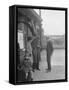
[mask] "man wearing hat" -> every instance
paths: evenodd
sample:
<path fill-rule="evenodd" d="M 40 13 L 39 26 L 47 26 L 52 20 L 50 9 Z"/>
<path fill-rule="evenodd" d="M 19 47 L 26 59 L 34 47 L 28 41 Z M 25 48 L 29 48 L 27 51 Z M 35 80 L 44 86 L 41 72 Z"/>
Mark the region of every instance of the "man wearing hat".
<path fill-rule="evenodd" d="M 39 68 L 39 63 L 41 60 L 40 49 L 41 49 L 40 44 L 40 37 L 38 35 L 37 40 L 37 65 L 36 66 L 37 70 L 41 70 Z"/>
<path fill-rule="evenodd" d="M 47 53 L 47 66 L 48 64 L 47 72 L 50 72 L 51 70 L 51 58 L 53 51 L 53 47 L 51 39 L 48 39 L 47 42 L 47 49 L 46 47 Z"/>

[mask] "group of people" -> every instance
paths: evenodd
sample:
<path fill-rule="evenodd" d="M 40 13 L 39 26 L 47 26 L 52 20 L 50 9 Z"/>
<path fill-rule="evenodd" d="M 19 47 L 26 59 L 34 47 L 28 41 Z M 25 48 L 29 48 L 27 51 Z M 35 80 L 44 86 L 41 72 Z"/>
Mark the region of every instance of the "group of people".
<path fill-rule="evenodd" d="M 40 38 L 41 37 L 36 34 L 34 35 L 33 33 L 35 30 L 33 23 L 32 24 L 33 27 L 31 31 L 32 33 L 32 38 L 31 36 L 27 36 L 26 38 L 26 42 L 25 49 L 22 62 L 20 62 L 20 46 L 18 42 L 17 45 L 17 54 L 16 69 L 16 80 L 21 82 L 21 81 L 25 82 L 28 81 L 32 81 L 33 79 L 33 72 L 35 72 L 35 70 L 40 70 L 39 65 L 39 64 L 41 60 L 41 51 Z M 47 44 L 46 48 L 47 54 L 47 66 L 48 64 L 47 72 L 50 72 L 51 70 L 51 58 L 53 50 L 53 46 L 51 41 L 49 40 L 47 40 Z"/>
<path fill-rule="evenodd" d="M 19 78 L 21 78 L 21 80 L 25 82 L 25 81 L 30 81 L 33 80 L 33 72 L 35 72 L 35 69 L 37 69 L 37 70 L 41 70 L 39 69 L 39 63 L 41 59 L 41 55 L 40 55 L 40 40 L 39 40 L 39 37 L 37 36 L 32 38 L 32 37 L 27 37 L 27 42 L 26 42 L 26 50 L 25 50 L 25 54 L 23 59 L 24 59 L 22 63 L 20 63 L 20 51 L 19 50 L 20 50 L 19 43 L 17 44 L 17 47 L 18 49 L 17 49 L 17 61 L 16 61 L 17 65 L 16 65 L 17 67 L 16 67 L 17 69 L 16 69 L 17 71 L 16 72 L 17 72 L 17 76 L 16 77 L 17 77 L 17 81 L 20 81 Z M 23 74 L 20 76 L 20 74 Z M 21 78 L 22 77 L 22 78 Z"/>
<path fill-rule="evenodd" d="M 32 81 L 33 79 L 33 72 L 35 72 L 35 70 L 40 70 L 39 67 L 39 63 L 41 59 L 41 55 L 39 54 L 41 54 L 41 50 L 39 37 L 33 37 L 35 38 L 27 37 L 27 44 L 25 54 L 24 59 L 22 63 L 20 63 L 20 53 L 19 48 L 20 50 L 19 44 L 16 45 L 18 45 L 17 49 L 18 47 L 18 54 L 16 64 L 17 62 L 17 70 L 16 68 L 17 72 L 16 70 L 17 74 L 16 73 L 17 76 L 17 81 L 21 81 L 20 80 L 25 82 L 26 81 Z M 51 41 L 49 39 L 47 42 L 46 52 L 47 50 L 47 66 L 48 64 L 47 72 L 50 72 L 51 70 L 51 58 L 53 51 L 53 46 Z M 21 77 L 20 75 L 21 73 Z"/>

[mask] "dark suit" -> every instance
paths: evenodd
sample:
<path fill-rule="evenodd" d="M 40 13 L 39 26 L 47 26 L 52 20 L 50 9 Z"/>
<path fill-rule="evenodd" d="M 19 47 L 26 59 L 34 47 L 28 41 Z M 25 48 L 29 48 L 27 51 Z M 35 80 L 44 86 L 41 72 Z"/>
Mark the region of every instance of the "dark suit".
<path fill-rule="evenodd" d="M 16 66 L 16 80 L 19 81 L 19 72 L 18 67 L 20 63 L 20 50 L 19 43 L 17 43 L 17 53 Z"/>
<path fill-rule="evenodd" d="M 40 40 L 38 38 L 37 43 L 37 66 L 36 64 L 37 68 L 38 70 L 39 68 L 39 63 L 41 60 L 40 49 L 41 48 L 40 45 Z"/>
<path fill-rule="evenodd" d="M 33 69 L 36 69 L 37 61 L 37 39 L 35 38 L 32 42 L 31 44 L 32 48 L 33 60 Z"/>
<path fill-rule="evenodd" d="M 24 71 L 25 70 L 21 70 L 22 64 L 21 66 L 20 59 L 20 47 L 18 42 L 17 44 L 17 57 L 16 61 L 17 59 L 16 64 L 16 81 L 26 81 L 26 75 Z"/>
<path fill-rule="evenodd" d="M 51 41 L 48 41 L 47 44 L 47 60 L 48 70 L 51 70 L 51 58 L 53 51 L 53 46 Z"/>
<path fill-rule="evenodd" d="M 33 69 L 39 69 L 39 61 L 41 60 L 40 53 L 40 40 L 36 37 L 32 42 L 31 44 L 32 48 L 33 60 Z"/>

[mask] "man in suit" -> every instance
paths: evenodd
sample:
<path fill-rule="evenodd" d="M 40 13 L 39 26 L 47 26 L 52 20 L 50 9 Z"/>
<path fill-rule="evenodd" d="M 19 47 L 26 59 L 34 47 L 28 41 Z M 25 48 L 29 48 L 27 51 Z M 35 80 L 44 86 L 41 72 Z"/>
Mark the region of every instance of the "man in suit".
<path fill-rule="evenodd" d="M 53 47 L 52 43 L 50 39 L 48 39 L 47 44 L 47 63 L 48 67 L 47 72 L 50 72 L 51 70 L 51 58 L 53 51 Z"/>
<path fill-rule="evenodd" d="M 37 65 L 36 66 L 37 70 L 41 70 L 39 68 L 39 63 L 41 60 L 41 56 L 40 51 L 41 53 L 40 48 L 41 50 L 40 43 L 40 39 L 41 38 L 37 37 Z"/>
<path fill-rule="evenodd" d="M 33 40 L 31 44 L 32 48 L 33 60 L 33 72 L 34 70 L 35 69 L 40 70 L 39 67 L 39 63 L 41 59 L 40 52 L 40 41 L 38 36 L 36 36 Z"/>
<path fill-rule="evenodd" d="M 35 70 L 37 66 L 36 67 L 37 63 L 37 38 L 35 37 L 31 43 L 32 48 L 33 60 L 33 72 Z"/>
<path fill-rule="evenodd" d="M 24 70 L 22 70 L 22 66 L 20 62 L 20 46 L 18 42 L 17 44 L 17 55 L 16 68 L 16 80 L 19 81 L 26 81 L 26 72 L 25 74 Z"/>

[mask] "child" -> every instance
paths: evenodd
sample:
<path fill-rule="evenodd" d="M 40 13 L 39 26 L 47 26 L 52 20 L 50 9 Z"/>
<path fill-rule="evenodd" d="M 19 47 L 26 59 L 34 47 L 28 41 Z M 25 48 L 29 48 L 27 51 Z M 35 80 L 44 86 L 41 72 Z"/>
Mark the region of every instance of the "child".
<path fill-rule="evenodd" d="M 25 71 L 26 75 L 26 81 L 32 81 L 33 79 L 33 77 L 32 67 L 31 58 L 31 54 L 27 53 L 29 54 L 26 54 L 25 59 L 24 58 L 22 69 L 23 67 L 23 71 Z"/>

